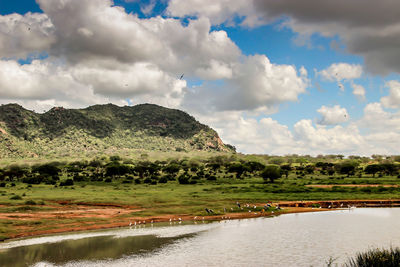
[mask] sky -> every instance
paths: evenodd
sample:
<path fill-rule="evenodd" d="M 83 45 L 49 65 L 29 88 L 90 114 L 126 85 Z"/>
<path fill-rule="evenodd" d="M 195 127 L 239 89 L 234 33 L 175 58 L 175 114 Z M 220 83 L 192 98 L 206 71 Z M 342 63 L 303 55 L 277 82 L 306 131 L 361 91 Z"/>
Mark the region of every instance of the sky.
<path fill-rule="evenodd" d="M 22 0 L 16 1 L 0 0 L 0 104 L 17 103 L 36 112 L 44 112 L 55 106 L 70 108 L 81 108 L 96 104 L 113 103 L 120 106 L 151 103 L 186 111 L 201 122 L 215 128 L 224 142 L 234 145 L 239 152 L 275 155 L 301 154 L 305 155 L 336 154 L 369 156 L 373 154 L 389 155 L 400 154 L 400 2 L 392 0 L 278 0 L 114 0 Z"/>

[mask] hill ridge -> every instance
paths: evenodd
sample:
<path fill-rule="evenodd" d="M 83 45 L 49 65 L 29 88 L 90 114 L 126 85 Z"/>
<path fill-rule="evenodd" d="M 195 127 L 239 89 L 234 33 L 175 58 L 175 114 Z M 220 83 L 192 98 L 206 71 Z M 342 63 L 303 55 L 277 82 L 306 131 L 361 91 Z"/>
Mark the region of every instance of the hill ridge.
<path fill-rule="evenodd" d="M 121 107 L 113 104 L 95 105 L 80 109 L 69 109 L 61 107 L 54 107 L 44 113 L 37 113 L 14 103 L 0 106 L 0 150 L 2 157 L 60 156 L 71 156 L 83 152 L 92 152 L 99 153 L 103 151 L 126 149 L 135 149 L 169 151 L 219 151 L 234 152 L 234 147 L 223 143 L 216 132 L 208 126 L 199 122 L 191 115 L 181 110 L 168 108 L 153 104 L 141 104 L 133 106 L 125 106 Z"/>

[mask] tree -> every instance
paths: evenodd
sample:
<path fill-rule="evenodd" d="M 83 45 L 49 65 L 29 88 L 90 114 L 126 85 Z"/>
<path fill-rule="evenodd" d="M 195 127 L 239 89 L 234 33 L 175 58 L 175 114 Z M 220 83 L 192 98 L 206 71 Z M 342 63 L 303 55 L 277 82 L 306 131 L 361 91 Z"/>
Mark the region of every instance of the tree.
<path fill-rule="evenodd" d="M 55 176 L 58 175 L 61 170 L 62 169 L 60 169 L 52 164 L 44 164 L 42 165 L 35 166 L 32 168 L 32 172 L 35 172 L 40 174 L 41 175 Z"/>
<path fill-rule="evenodd" d="M 174 175 L 172 174 L 176 174 L 180 171 L 181 167 L 179 164 L 175 163 L 172 163 L 168 164 L 168 165 L 164 167 L 163 171 L 169 174 Z"/>
<path fill-rule="evenodd" d="M 383 170 L 382 166 L 379 164 L 371 164 L 367 166 L 366 166 L 364 170 L 365 173 L 368 174 L 372 174 L 374 178 L 376 176 L 374 175 L 378 172 Z"/>
<path fill-rule="evenodd" d="M 356 162 L 348 161 L 347 162 L 343 162 L 343 163 L 338 165 L 339 172 L 342 174 L 347 174 L 348 178 L 350 175 L 354 175 L 355 171 L 355 170 L 358 165 Z"/>
<path fill-rule="evenodd" d="M 292 169 L 290 165 L 291 164 L 286 164 L 281 166 L 281 171 L 282 169 L 283 175 L 284 173 L 287 179 L 289 174 L 289 173 Z"/>
<path fill-rule="evenodd" d="M 235 172 L 236 174 L 236 178 L 241 178 L 242 174 L 246 171 L 248 171 L 250 170 L 248 166 L 245 165 L 238 162 L 235 162 L 230 165 L 228 169 L 229 172 Z"/>
<path fill-rule="evenodd" d="M 263 171 L 262 171 L 261 175 L 266 183 L 268 179 L 272 184 L 277 178 L 278 180 L 281 176 L 282 175 L 280 166 L 274 165 L 267 165 Z"/>
<path fill-rule="evenodd" d="M 255 161 L 250 161 L 245 163 L 247 165 L 251 172 L 260 171 L 262 171 L 265 167 L 265 165 L 259 162 Z"/>

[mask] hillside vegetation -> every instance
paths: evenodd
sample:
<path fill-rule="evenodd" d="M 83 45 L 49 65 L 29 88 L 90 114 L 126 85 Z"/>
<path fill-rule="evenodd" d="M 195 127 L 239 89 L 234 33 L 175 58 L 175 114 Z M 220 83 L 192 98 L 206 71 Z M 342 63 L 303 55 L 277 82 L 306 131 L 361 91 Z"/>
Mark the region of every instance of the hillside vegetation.
<path fill-rule="evenodd" d="M 234 147 L 223 144 L 215 131 L 209 127 L 196 121 L 193 117 L 182 111 L 166 108 L 151 104 L 144 104 L 133 106 L 120 107 L 112 104 L 92 106 L 84 109 L 67 109 L 60 107 L 56 107 L 43 114 L 39 114 L 15 104 L 0 105 L 0 158 L 70 157 L 119 152 L 123 150 L 138 149 L 156 151 L 217 151 L 234 152 Z"/>

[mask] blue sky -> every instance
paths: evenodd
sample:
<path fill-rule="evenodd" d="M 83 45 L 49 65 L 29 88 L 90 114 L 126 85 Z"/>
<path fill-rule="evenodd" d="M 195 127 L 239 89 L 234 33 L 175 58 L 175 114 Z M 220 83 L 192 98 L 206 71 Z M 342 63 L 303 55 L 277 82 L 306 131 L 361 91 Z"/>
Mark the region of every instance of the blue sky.
<path fill-rule="evenodd" d="M 10 1 L 0 0 L 0 69 L 0 103 L 17 102 L 32 110 L 43 111 L 55 106 L 83 107 L 93 104 L 110 102 L 120 105 L 127 105 L 148 102 L 185 110 L 217 130 L 225 142 L 233 143 L 243 153 L 298 154 L 395 154 L 399 139 L 400 76 L 398 33 L 398 4 L 385 0 L 386 5 L 379 5 L 372 0 L 363 1 L 364 12 L 355 14 L 359 0 L 352 2 L 340 0 L 334 6 L 327 0 L 314 3 L 309 0 L 300 0 L 298 5 L 289 0 L 276 1 L 270 0 L 218 0 L 214 1 L 176 0 L 163 1 L 115 0 L 78 0 L 28 0 Z M 311 5 L 315 12 L 309 12 Z M 184 73 L 184 79 L 178 79 Z"/>

